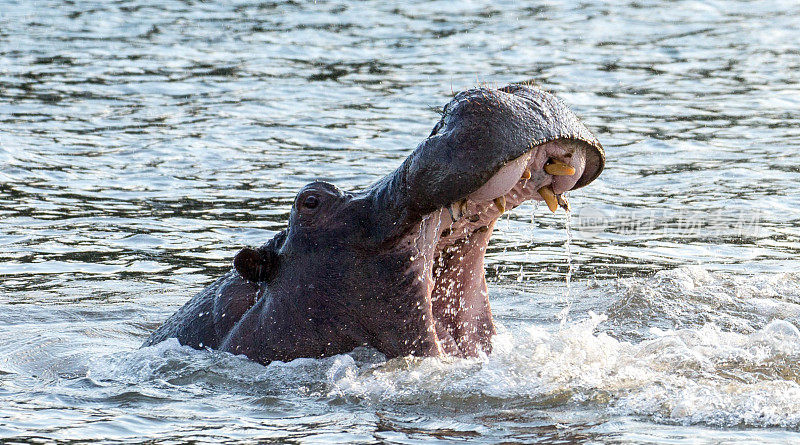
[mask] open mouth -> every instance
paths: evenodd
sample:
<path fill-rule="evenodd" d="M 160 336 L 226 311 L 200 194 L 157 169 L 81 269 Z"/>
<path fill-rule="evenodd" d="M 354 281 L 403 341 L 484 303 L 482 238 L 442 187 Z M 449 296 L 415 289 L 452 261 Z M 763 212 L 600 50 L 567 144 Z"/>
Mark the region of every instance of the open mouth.
<path fill-rule="evenodd" d="M 430 303 L 440 349 L 443 353 L 459 356 L 475 356 L 481 351 L 489 351 L 491 347 L 489 343 L 494 330 L 485 279 L 484 256 L 495 224 L 502 214 L 531 199 L 544 201 L 553 213 L 560 207 L 569 211 L 569 205 L 562 194 L 576 186 L 586 169 L 587 151 L 584 142 L 560 139 L 536 146 L 507 163 L 479 188 L 461 199 L 423 216 L 418 226 L 404 237 L 401 244 L 410 248 L 412 271 Z"/>

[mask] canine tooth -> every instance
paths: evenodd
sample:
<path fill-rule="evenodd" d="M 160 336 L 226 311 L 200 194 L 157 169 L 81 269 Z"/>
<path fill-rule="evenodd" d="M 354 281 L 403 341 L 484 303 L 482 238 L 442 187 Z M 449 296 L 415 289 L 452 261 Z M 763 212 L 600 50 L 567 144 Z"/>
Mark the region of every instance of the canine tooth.
<path fill-rule="evenodd" d="M 526 180 L 531 178 L 531 173 L 530 169 L 526 168 L 523 173 L 521 178 Z"/>
<path fill-rule="evenodd" d="M 502 197 L 495 198 L 494 201 L 495 204 L 500 211 L 501 214 L 505 212 L 506 206 L 506 201 L 504 196 L 500 196 Z"/>
<path fill-rule="evenodd" d="M 567 212 L 571 211 L 570 205 L 566 199 L 560 194 L 556 196 L 559 206 Z"/>
<path fill-rule="evenodd" d="M 546 173 L 551 175 L 558 176 L 571 176 L 575 174 L 575 169 L 571 166 L 567 164 L 557 160 L 551 159 L 547 165 L 545 165 L 544 169 Z"/>
<path fill-rule="evenodd" d="M 554 192 L 550 186 L 545 186 L 537 190 L 538 192 L 542 198 L 543 198 L 551 212 L 555 212 L 558 208 L 558 201 L 554 193 Z"/>

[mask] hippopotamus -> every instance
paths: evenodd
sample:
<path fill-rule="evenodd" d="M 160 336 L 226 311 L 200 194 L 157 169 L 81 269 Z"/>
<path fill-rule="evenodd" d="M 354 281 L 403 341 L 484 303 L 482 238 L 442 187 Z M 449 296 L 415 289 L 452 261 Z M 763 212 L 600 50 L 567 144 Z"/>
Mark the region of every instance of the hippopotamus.
<path fill-rule="evenodd" d="M 562 194 L 590 184 L 604 169 L 605 153 L 600 143 L 559 98 L 535 86 L 512 84 L 499 89 L 477 88 L 457 93 L 444 108 L 430 135 L 395 170 L 362 191 L 346 192 L 327 182 L 317 181 L 304 186 L 294 199 L 287 227 L 258 248 L 243 247 L 234 257 L 232 269 L 185 304 L 148 338 L 144 347 L 175 337 L 181 344 L 201 349 L 210 348 L 244 355 L 257 362 L 286 361 L 302 357 L 317 358 L 350 352 L 359 346 L 371 346 L 389 359 L 404 356 L 443 356 L 471 357 L 490 353 L 495 330 L 484 271 L 484 256 L 497 219 L 506 211 L 532 199 L 546 202 L 551 211 L 569 207 Z"/>

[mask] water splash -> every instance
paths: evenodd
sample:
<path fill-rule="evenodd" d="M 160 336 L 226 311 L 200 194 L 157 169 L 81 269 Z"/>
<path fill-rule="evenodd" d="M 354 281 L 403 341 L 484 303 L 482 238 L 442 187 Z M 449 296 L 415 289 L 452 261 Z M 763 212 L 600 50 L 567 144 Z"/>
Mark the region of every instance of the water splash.
<path fill-rule="evenodd" d="M 531 407 L 552 408 L 577 403 L 615 415 L 648 417 L 659 422 L 727 426 L 774 426 L 794 429 L 800 426 L 800 332 L 795 325 L 783 320 L 775 320 L 749 334 L 741 334 L 723 329 L 712 322 L 684 329 L 652 329 L 647 339 L 635 342 L 621 340 L 604 331 L 607 316 L 589 313 L 587 318 L 567 325 L 562 329 L 530 325 L 509 330 L 501 326 L 494 342 L 494 354 L 477 359 L 406 358 L 393 360 L 361 371 L 347 361 L 344 371 L 337 369 L 330 373 L 339 377 L 327 380 L 332 392 L 377 403 L 387 400 L 397 403 L 437 404 L 445 397 L 453 403 L 470 406 L 477 397 L 504 400 L 527 400 Z"/>
<path fill-rule="evenodd" d="M 535 214 L 539 207 L 539 201 L 531 201 L 530 214 L 530 223 L 527 228 L 528 240 L 524 250 L 524 264 L 520 266 L 518 273 L 517 279 L 516 281 L 522 283 L 525 279 L 524 271 L 525 265 L 530 263 L 530 253 L 534 245 L 536 232 L 535 229 Z"/>
<path fill-rule="evenodd" d="M 567 237 L 564 246 L 565 246 L 567 270 L 565 278 L 565 289 L 562 295 L 562 301 L 565 306 L 558 315 L 562 329 L 567 321 L 572 306 L 571 283 L 571 277 L 573 273 L 572 251 L 571 246 L 572 242 L 571 221 L 571 212 L 567 211 L 565 214 L 565 229 Z"/>
<path fill-rule="evenodd" d="M 441 227 L 443 210 L 438 210 L 440 211 L 424 216 L 420 222 L 417 236 L 414 242 L 416 253 L 415 257 L 421 257 L 423 261 L 423 269 L 422 273 L 418 278 L 419 281 L 424 281 L 425 277 L 432 276 L 433 268 L 433 258 L 429 258 L 429 255 L 434 255 L 433 250 L 436 244 L 434 240 L 438 239 Z M 431 233 L 429 223 L 431 217 L 436 217 L 436 223 Z M 411 261 L 415 261 L 414 256 Z"/>
<path fill-rule="evenodd" d="M 540 201 L 533 201 L 533 203 L 530 216 L 531 217 L 530 222 L 531 227 L 533 227 L 535 223 L 535 214 L 538 209 L 540 205 Z M 531 245 L 533 242 L 533 238 L 531 235 Z"/>

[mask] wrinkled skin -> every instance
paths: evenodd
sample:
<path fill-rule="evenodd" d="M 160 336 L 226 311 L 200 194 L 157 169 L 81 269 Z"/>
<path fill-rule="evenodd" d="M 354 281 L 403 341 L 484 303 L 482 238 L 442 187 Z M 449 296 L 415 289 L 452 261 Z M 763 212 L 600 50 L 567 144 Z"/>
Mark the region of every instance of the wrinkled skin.
<path fill-rule="evenodd" d="M 397 169 L 364 191 L 348 194 L 325 182 L 313 182 L 300 190 L 293 205 L 288 227 L 258 249 L 243 248 L 234 259 L 234 269 L 198 294 L 149 337 L 145 347 L 175 336 L 183 344 L 198 348 L 213 348 L 244 355 L 261 363 L 305 357 L 320 357 L 346 353 L 361 345 L 373 346 L 389 358 L 408 355 L 429 356 L 448 355 L 469 356 L 491 352 L 491 336 L 495 333 L 484 274 L 484 254 L 495 222 L 503 212 L 529 199 L 543 199 L 538 192 L 544 186 L 556 195 L 591 183 L 604 168 L 605 154 L 599 142 L 559 99 L 536 88 L 512 85 L 497 90 L 481 88 L 459 93 L 443 110 L 443 115 L 431 133 Z M 557 161 L 575 170 L 550 175 L 547 166 Z"/>

